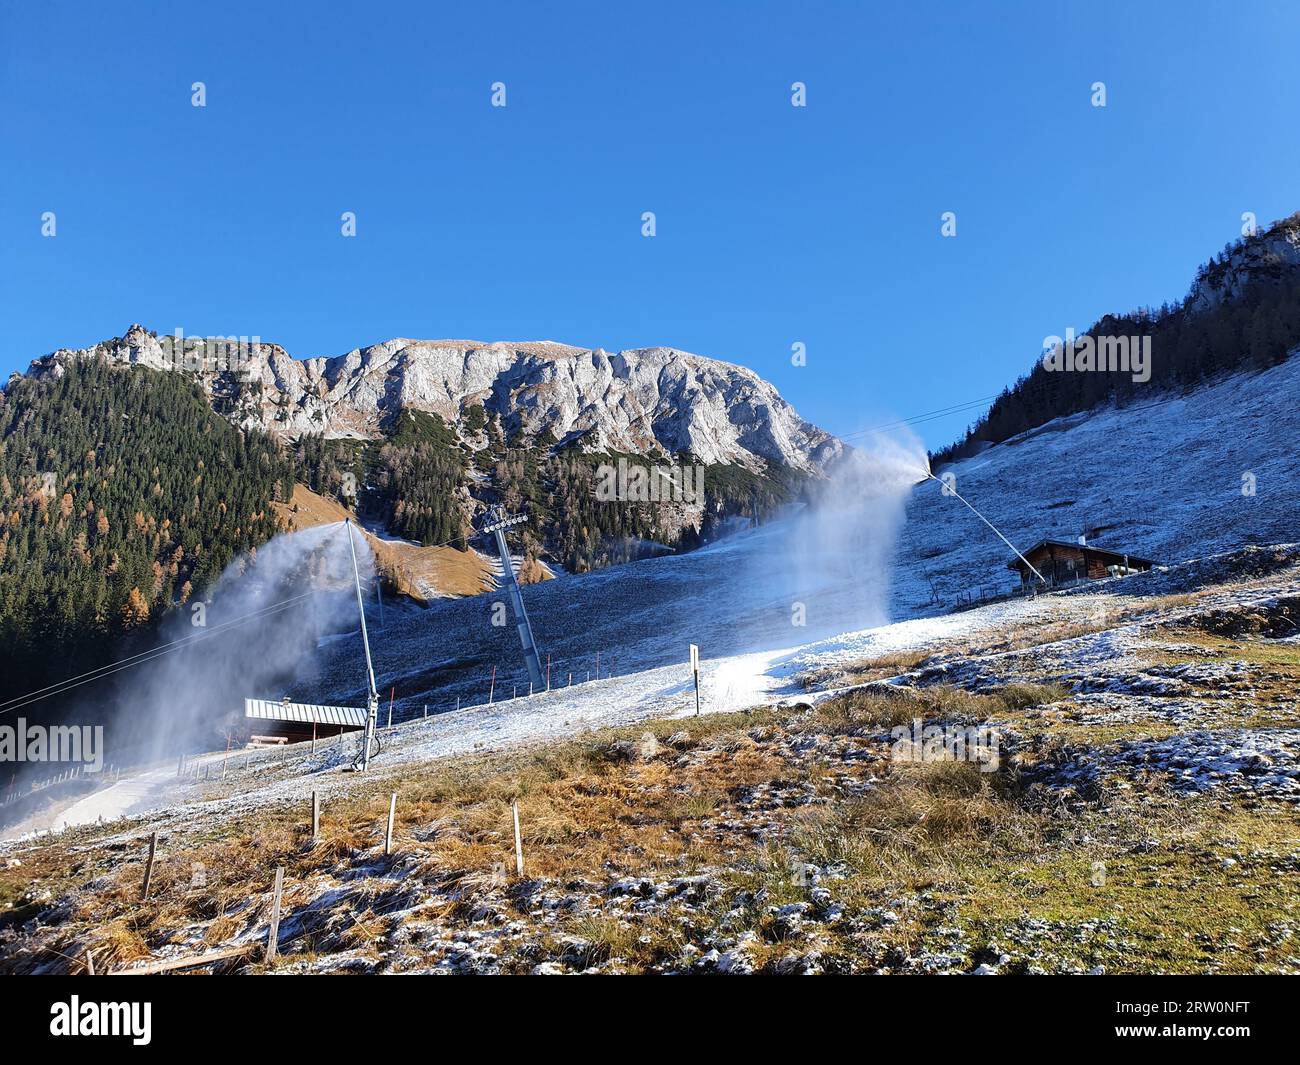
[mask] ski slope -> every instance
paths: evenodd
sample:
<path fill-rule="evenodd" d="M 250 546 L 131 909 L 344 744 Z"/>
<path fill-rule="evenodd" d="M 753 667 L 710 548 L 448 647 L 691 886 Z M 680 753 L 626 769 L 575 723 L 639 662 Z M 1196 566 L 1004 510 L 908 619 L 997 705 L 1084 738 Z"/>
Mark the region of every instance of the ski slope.
<path fill-rule="evenodd" d="M 1263 373 L 1235 375 L 1185 396 L 1157 393 L 1124 409 L 1109 408 L 1054 420 L 943 470 L 955 474 L 958 489 L 1022 550 L 1045 538 L 1071 541 L 1093 528 L 1103 529 L 1088 542 L 1171 565 L 1249 544 L 1294 541 L 1300 531 L 1300 460 L 1295 443 L 1300 430 L 1300 359 L 1295 354 L 1286 362 Z M 971 586 L 1011 581 L 1006 550 L 957 500 L 943 496 L 932 482 L 914 494 L 897 556 L 900 570 L 928 570 L 945 601 Z M 922 583 L 900 581 L 896 586 L 895 617 L 912 616 L 927 591 Z M 1255 495 L 1242 494 L 1244 474 L 1255 475 Z"/>
<path fill-rule="evenodd" d="M 1012 585 L 1008 550 L 956 499 L 944 496 L 933 480 L 913 488 L 897 544 L 873 545 L 895 560 L 889 574 L 857 564 L 870 545 L 847 543 L 840 555 L 811 559 L 806 526 L 795 517 L 750 530 L 684 555 L 654 558 L 586 575 L 567 575 L 523 590 L 542 656 L 550 653 L 552 687 L 582 682 L 596 673 L 626 675 L 686 661 L 688 643 L 697 643 L 706 659 L 787 652 L 820 639 L 948 612 L 958 594 L 981 586 Z M 1300 531 L 1299 456 L 1293 442 L 1300 427 L 1300 358 L 1262 373 L 1235 376 L 1186 396 L 1154 394 L 1147 402 L 1054 420 L 951 467 L 959 491 L 1023 550 L 1045 537 L 1068 540 L 1090 531 L 1089 542 L 1171 564 L 1253 543 L 1292 542 Z M 484 595 L 420 608 L 389 605 L 383 626 L 370 617 L 383 720 L 392 691 L 395 721 L 432 714 L 528 692 L 513 625 L 492 626 L 493 605 L 505 596 Z M 288 693 L 297 698 L 351 702 L 364 700 L 360 639 L 354 634 L 330 639 L 316 664 Z M 1243 495 L 1243 474 L 1254 475 L 1255 495 Z"/>

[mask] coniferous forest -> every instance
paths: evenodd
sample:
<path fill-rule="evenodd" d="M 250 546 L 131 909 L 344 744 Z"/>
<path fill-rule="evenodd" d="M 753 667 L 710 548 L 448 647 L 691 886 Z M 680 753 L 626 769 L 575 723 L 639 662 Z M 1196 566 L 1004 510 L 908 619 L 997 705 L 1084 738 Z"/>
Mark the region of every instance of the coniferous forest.
<path fill-rule="evenodd" d="M 277 529 L 271 502 L 288 498 L 292 490 L 293 464 L 270 436 L 240 430 L 212 411 L 197 384 L 188 375 L 88 361 L 65 366 L 60 374 L 15 378 L 0 398 L 0 656 L 4 664 L 0 696 L 10 697 L 108 662 L 119 648 L 143 642 L 162 616 L 201 596 L 234 556 L 264 543 Z"/>
<path fill-rule="evenodd" d="M 1012 386 L 1004 390 L 961 440 L 932 454 L 933 466 L 973 455 L 989 444 L 997 443 L 1058 417 L 1088 410 L 1107 401 L 1124 405 L 1166 390 L 1186 390 L 1215 375 L 1242 370 L 1263 370 L 1282 361 L 1300 341 L 1300 271 L 1282 262 L 1254 269 L 1244 290 L 1208 308 L 1195 303 L 1196 288 L 1180 304 L 1104 317 L 1083 333 L 1094 336 L 1151 337 L 1151 380 L 1137 383 L 1130 372 L 1050 372 L 1040 361 Z M 1229 246 L 1197 272 L 1199 286 L 1212 288 L 1223 282 L 1232 254 L 1257 238 L 1247 238 Z M 1297 225 L 1300 214 L 1275 225 L 1270 232 Z"/>
<path fill-rule="evenodd" d="M 497 417 L 470 406 L 464 421 L 469 434 L 480 433 L 483 445 L 476 450 L 461 441 L 438 415 L 405 407 L 379 441 L 327 440 L 305 435 L 293 445 L 296 477 L 311 489 L 375 516 L 392 534 L 423 544 L 467 546 L 476 536 L 468 516 L 473 509 L 472 497 L 529 517 L 519 534 L 526 560 L 548 558 L 572 572 L 584 572 L 669 550 L 691 550 L 714 536 L 719 522 L 734 517 L 761 520 L 806 497 L 807 475 L 771 464 L 761 474 L 735 465 L 708 465 L 703 474 L 705 502 L 699 525 L 683 524 L 680 507 L 655 503 L 602 502 L 595 495 L 596 468 L 621 461 L 645 467 L 668 461 L 640 455 L 583 452 L 575 442 L 563 447 L 545 430 L 531 438 L 517 430 L 507 436 Z M 671 460 L 679 465 L 698 465 L 698 458 L 683 452 Z"/>

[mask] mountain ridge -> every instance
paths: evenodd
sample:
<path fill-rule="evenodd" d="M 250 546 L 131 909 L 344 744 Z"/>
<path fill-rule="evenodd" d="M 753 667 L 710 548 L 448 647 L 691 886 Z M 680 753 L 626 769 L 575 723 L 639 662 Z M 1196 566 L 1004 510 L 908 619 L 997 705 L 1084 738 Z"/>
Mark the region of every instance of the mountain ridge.
<path fill-rule="evenodd" d="M 610 352 L 549 341 L 491 342 L 394 338 L 331 357 L 294 358 L 282 347 L 256 339 L 158 336 L 136 323 L 122 335 L 82 349 L 61 348 L 32 362 L 28 374 L 57 373 L 68 361 L 101 358 L 120 363 L 195 374 L 214 407 L 243 428 L 260 428 L 282 439 L 317 433 L 327 439 L 376 439 L 404 407 L 439 415 L 467 442 L 483 439 L 474 406 L 526 441 L 549 431 L 560 443 L 578 444 L 582 450 L 668 457 L 687 451 L 707 464 L 735 464 L 756 471 L 772 462 L 818 476 L 847 450 L 836 437 L 802 418 L 771 384 L 747 367 L 664 346 Z"/>

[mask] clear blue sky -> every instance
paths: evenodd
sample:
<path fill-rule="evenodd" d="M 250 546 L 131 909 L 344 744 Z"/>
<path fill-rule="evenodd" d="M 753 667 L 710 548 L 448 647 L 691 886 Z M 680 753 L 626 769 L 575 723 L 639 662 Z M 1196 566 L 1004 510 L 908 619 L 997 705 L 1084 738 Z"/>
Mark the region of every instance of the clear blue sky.
<path fill-rule="evenodd" d="M 85 346 L 139 321 L 161 332 L 258 335 L 300 356 L 337 353 L 393 336 L 550 339 L 609 349 L 664 344 L 743 363 L 769 378 L 806 416 L 839 433 L 994 393 L 1030 366 L 1045 336 L 1088 325 L 1102 313 L 1183 296 L 1195 266 L 1238 235 L 1244 210 L 1266 222 L 1300 208 L 1300 80 L 1298 8 L 1288 3 L 853 4 L 779 3 L 524 4 L 0 3 L 0 374 L 60 346 Z M 949 441 L 970 414 L 924 426 L 931 448 Z M 357 238 L 339 236 L 341 212 L 357 212 Z M 958 237 L 940 237 L 940 214 L 957 212 Z M 490 107 L 490 84 L 506 82 L 508 107 Z M 807 83 L 807 108 L 789 105 L 793 81 Z M 657 213 L 658 236 L 640 236 L 642 211 Z M 57 212 L 57 237 L 39 235 L 43 211 Z M 1091 83 L 1106 82 L 1107 108 L 1091 107 Z M 193 81 L 207 83 L 207 108 L 191 107 Z M 808 366 L 789 365 L 794 341 L 807 344 Z"/>

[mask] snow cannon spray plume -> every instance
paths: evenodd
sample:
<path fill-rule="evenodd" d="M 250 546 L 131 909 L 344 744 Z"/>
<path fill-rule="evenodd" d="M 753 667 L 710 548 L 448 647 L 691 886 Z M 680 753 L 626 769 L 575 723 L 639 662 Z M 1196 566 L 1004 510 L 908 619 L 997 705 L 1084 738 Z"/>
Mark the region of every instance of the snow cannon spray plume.
<path fill-rule="evenodd" d="M 162 642 L 186 641 L 181 647 L 160 657 L 123 685 L 115 702 L 121 708 L 114 732 L 117 744 L 138 760 L 151 761 L 186 751 L 218 748 L 243 728 L 243 698 L 279 698 L 311 663 L 320 637 L 354 627 L 357 618 L 351 555 L 342 523 L 281 535 L 231 562 L 212 586 L 205 601 L 188 603 L 163 631 Z M 358 535 L 357 559 L 363 581 L 374 572 L 373 555 Z"/>
<path fill-rule="evenodd" d="M 850 452 L 832 469 L 828 483 L 822 485 L 812 505 L 795 521 L 791 545 L 792 565 L 789 588 L 794 624 L 805 626 L 798 639 L 887 624 L 893 559 L 910 492 L 928 471 L 928 455 L 914 435 L 907 431 L 889 436 L 878 434 Z"/>

